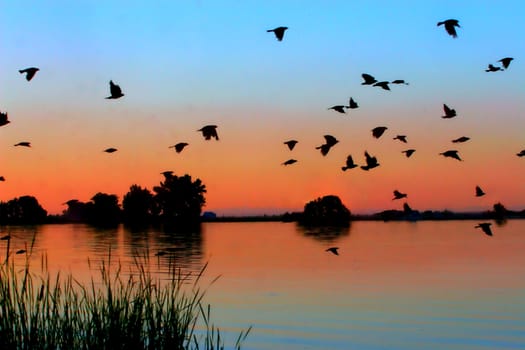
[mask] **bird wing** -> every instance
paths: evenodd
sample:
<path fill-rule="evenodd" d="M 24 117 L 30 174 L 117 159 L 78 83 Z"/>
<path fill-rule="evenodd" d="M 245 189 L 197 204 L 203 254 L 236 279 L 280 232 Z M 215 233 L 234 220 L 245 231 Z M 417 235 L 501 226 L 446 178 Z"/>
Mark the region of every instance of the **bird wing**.
<path fill-rule="evenodd" d="M 114 84 L 111 80 L 110 82 L 110 92 L 112 96 L 114 96 L 121 95 L 122 93 L 121 88 L 116 84 Z"/>
<path fill-rule="evenodd" d="M 455 24 L 454 22 L 446 21 L 445 24 L 445 28 L 448 34 L 455 38 L 457 37 L 457 34 L 455 28 Z"/>
<path fill-rule="evenodd" d="M 376 82 L 376 79 L 372 76 L 368 74 L 364 73 L 363 72 L 362 77 L 364 80 L 364 82 L 370 84 Z"/>
<path fill-rule="evenodd" d="M 336 138 L 331 135 L 324 135 L 325 141 L 326 139 L 326 144 L 331 146 L 336 144 L 339 141 Z"/>

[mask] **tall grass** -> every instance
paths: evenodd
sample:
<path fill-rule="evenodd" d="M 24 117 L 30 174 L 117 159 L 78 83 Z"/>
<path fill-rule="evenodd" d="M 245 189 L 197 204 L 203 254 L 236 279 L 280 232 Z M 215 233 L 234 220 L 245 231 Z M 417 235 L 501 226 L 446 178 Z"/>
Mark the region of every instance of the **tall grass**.
<path fill-rule="evenodd" d="M 135 272 L 124 275 L 120 263 L 112 269 L 110 252 L 107 261 L 102 262 L 99 268 L 100 278 L 96 280 L 92 275 L 90 283 L 81 283 L 70 274 L 64 276 L 59 272 L 53 275 L 48 271 L 46 258 L 42 258 L 40 272 L 33 273 L 27 254 L 25 266 L 17 268 L 9 253 L 0 268 L 0 349 L 199 349 L 212 350 L 225 348 L 219 329 L 210 322 L 210 306 L 203 302 L 205 291 L 198 286 L 206 265 L 188 288 L 189 275 L 182 275 L 181 270 L 170 269 L 169 280 L 161 280 L 150 272 L 146 261 L 135 259 Z M 250 331 L 251 327 L 239 334 L 234 348 L 238 350 Z"/>

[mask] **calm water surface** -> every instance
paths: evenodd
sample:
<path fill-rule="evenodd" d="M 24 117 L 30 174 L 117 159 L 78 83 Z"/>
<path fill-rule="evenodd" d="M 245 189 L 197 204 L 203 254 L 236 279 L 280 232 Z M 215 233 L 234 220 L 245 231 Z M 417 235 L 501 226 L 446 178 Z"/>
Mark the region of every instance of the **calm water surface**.
<path fill-rule="evenodd" d="M 94 266 L 107 257 L 110 248 L 113 262 L 119 261 L 125 266 L 133 263 L 134 257 L 148 255 L 151 270 L 163 275 L 173 261 L 185 272 L 197 274 L 207 262 L 204 287 L 220 274 L 219 279 L 208 287 L 206 299 L 212 306 L 212 317 L 231 344 L 239 331 L 252 325 L 253 329 L 244 345 L 245 349 L 518 349 L 525 349 L 525 220 L 512 220 L 501 226 L 493 225 L 494 237 L 489 237 L 473 227 L 478 223 L 473 221 L 409 222 L 354 222 L 349 230 L 305 230 L 292 223 L 205 223 L 200 234 L 186 235 L 171 235 L 152 230 L 145 232 L 131 232 L 122 227 L 114 230 L 99 230 L 81 225 L 49 225 L 33 228 L 8 227 L 1 230 L 13 234 L 11 249 L 20 249 L 35 236 L 32 258 L 34 264 L 40 264 L 42 253 L 47 255 L 49 268 L 53 271 L 71 272 L 77 279 L 88 280 L 96 271 L 87 264 L 88 258 Z M 339 257 L 324 251 L 331 246 L 341 247 Z M 159 257 L 154 253 L 171 247 L 169 254 Z M 0 249 L 5 249 L 5 241 L 0 241 Z M 24 257 L 16 255 L 15 259 L 23 261 Z"/>

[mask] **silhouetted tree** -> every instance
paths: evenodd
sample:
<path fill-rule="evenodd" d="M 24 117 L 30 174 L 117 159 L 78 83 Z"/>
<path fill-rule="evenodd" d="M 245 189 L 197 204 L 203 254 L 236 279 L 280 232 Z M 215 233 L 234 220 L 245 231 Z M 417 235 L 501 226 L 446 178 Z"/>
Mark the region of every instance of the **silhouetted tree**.
<path fill-rule="evenodd" d="M 8 202 L 0 202 L 0 224 L 37 224 L 44 223 L 47 216 L 47 211 L 42 208 L 35 197 L 26 195 L 8 201 Z"/>
<path fill-rule="evenodd" d="M 93 203 L 88 203 L 82 202 L 76 199 L 72 199 L 65 203 L 68 207 L 63 213 L 64 218 L 68 221 L 73 222 L 88 222 Z"/>
<path fill-rule="evenodd" d="M 158 207 L 155 202 L 153 195 L 148 189 L 140 187 L 139 185 L 132 185 L 123 198 L 122 205 L 124 222 L 130 224 L 146 224 L 151 222 L 154 216 L 158 215 Z"/>
<path fill-rule="evenodd" d="M 88 208 L 88 222 L 94 225 L 99 226 L 117 226 L 120 222 L 120 218 L 121 210 L 118 203 L 118 198 L 116 195 L 103 193 L 99 192 L 91 198 L 92 206 Z"/>
<path fill-rule="evenodd" d="M 304 225 L 325 226 L 348 226 L 351 218 L 351 212 L 344 206 L 339 197 L 332 195 L 328 195 L 310 202 L 305 205 L 303 214 L 300 223 Z"/>
<path fill-rule="evenodd" d="M 165 177 L 165 181 L 160 183 L 160 186 L 155 186 L 154 189 L 155 194 L 154 198 L 160 209 L 160 215 L 163 223 L 174 227 L 191 226 L 200 222 L 200 216 L 202 208 L 205 204 L 205 199 L 204 194 L 206 190 L 205 186 L 200 179 L 192 180 L 190 175 L 179 176 L 174 175 Z"/>

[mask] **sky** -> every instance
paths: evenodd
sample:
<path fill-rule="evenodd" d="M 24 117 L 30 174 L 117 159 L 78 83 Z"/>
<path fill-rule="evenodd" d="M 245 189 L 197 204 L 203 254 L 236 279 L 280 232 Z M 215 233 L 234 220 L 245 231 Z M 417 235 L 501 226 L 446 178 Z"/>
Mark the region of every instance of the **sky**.
<path fill-rule="evenodd" d="M 369 213 L 387 209 L 401 209 L 403 201 L 392 201 L 394 189 L 408 194 L 407 201 L 414 210 L 489 210 L 496 201 L 513 210 L 525 209 L 525 159 L 515 155 L 525 147 L 525 74 L 524 55 L 525 7 L 522 1 L 354 1 L 76 1 L 0 1 L 0 111 L 8 113 L 11 123 L 0 128 L 0 173 L 7 181 L 0 183 L 0 200 L 5 201 L 26 194 L 35 196 L 50 214 L 61 213 L 68 199 L 87 201 L 99 191 L 123 196 L 133 183 L 151 189 L 163 180 L 162 171 L 169 170 L 201 179 L 207 188 L 205 210 L 224 215 L 272 214 L 302 209 L 307 202 L 324 195 L 337 195 L 353 213 Z M 367 172 L 360 169 L 340 170 L 349 154 L 359 166 L 364 164 L 364 150 L 377 157 L 381 166 Z M 363 72 L 382 80 L 405 79 L 410 85 L 391 86 L 392 91 L 361 85 Z M 197 130 L 206 125 L 217 124 L 220 140 L 205 141 Z M 325 157 L 316 148 L 328 133 L 340 140 Z M 459 20 L 458 37 L 453 39 L 437 22 L 452 18 Z M 484 70 L 505 56 L 515 58 L 507 70 L 488 73 Z M 346 103 L 352 96 L 360 108 L 341 114 L 327 108 Z M 120 85 L 125 97 L 109 101 L 109 79 Z M 265 30 L 287 25 L 288 29 L 281 43 Z M 41 69 L 29 83 L 17 70 L 30 67 Z M 457 117 L 443 120 L 443 103 L 457 110 Z M 458 150 L 463 162 L 438 155 L 448 149 Z M 389 127 L 380 139 L 373 138 L 370 130 L 377 126 Z M 179 142 L 190 143 L 180 154 L 168 147 Z M 291 152 L 283 143 L 290 138 L 300 141 Z M 454 144 L 450 141 L 461 136 L 471 137 L 467 143 Z M 31 141 L 32 148 L 13 147 L 19 141 Z M 486 192 L 485 197 L 474 197 L 476 184 Z M 407 135 L 407 145 L 393 139 L 397 134 Z M 411 148 L 417 151 L 408 159 L 400 151 Z M 114 146 L 118 151 L 109 155 L 102 150 Z M 281 164 L 292 157 L 297 163 L 287 166 Z"/>

